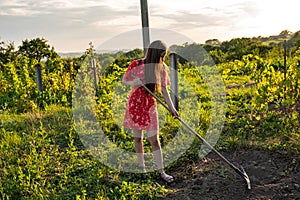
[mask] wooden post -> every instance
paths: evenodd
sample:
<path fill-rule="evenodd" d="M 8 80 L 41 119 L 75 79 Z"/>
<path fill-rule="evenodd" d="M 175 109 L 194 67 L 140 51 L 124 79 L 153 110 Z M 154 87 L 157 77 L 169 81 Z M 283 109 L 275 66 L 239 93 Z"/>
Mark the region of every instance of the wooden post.
<path fill-rule="evenodd" d="M 91 60 L 92 67 L 93 71 L 94 79 L 94 87 L 97 92 L 97 84 L 98 86 L 97 82 L 96 69 L 97 69 L 96 65 L 96 61 L 94 57 L 92 57 Z"/>
<path fill-rule="evenodd" d="M 286 63 L 287 51 L 287 44 L 285 39 L 284 41 L 284 99 L 286 96 L 287 82 L 286 83 L 287 69 Z"/>
<path fill-rule="evenodd" d="M 177 110 L 179 109 L 178 104 L 179 101 L 178 96 L 178 72 L 177 55 L 175 53 L 171 53 L 170 56 L 170 70 L 171 88 L 171 98 L 173 102 L 174 106 L 176 109 Z"/>
<path fill-rule="evenodd" d="M 36 77 L 37 87 L 40 92 L 43 90 L 42 85 L 42 79 L 41 68 L 40 64 L 36 64 L 35 67 L 36 73 Z"/>
<path fill-rule="evenodd" d="M 146 54 L 147 48 L 148 47 L 150 43 L 149 28 L 148 11 L 148 7 L 147 0 L 140 0 L 141 9 L 142 25 L 143 41 L 144 55 Z"/>
<path fill-rule="evenodd" d="M 97 72 L 96 73 L 97 66 L 96 61 L 94 55 L 94 49 L 93 49 L 94 47 L 92 43 L 92 42 L 89 43 L 90 47 L 90 52 L 91 60 L 90 60 L 93 71 L 94 83 L 94 87 L 96 92 L 97 90 L 97 84 L 98 86 L 97 81 L 97 74 L 96 76 Z"/>

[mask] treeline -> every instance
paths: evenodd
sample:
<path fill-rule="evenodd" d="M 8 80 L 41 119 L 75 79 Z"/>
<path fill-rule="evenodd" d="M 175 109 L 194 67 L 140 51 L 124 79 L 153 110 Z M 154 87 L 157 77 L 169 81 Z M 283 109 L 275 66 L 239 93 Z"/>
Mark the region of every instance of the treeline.
<path fill-rule="evenodd" d="M 294 55 L 297 50 L 300 46 L 300 31 L 293 33 L 287 30 L 283 30 L 278 36 L 263 37 L 243 38 L 235 38 L 228 41 L 221 42 L 217 39 L 211 39 L 206 41 L 205 44 L 200 44 L 194 43 L 190 44 L 186 43 L 182 45 L 174 45 L 169 48 L 174 51 L 180 55 L 183 55 L 185 59 L 191 61 L 195 60 L 199 60 L 199 54 L 204 54 L 203 49 L 207 52 L 212 59 L 215 64 L 223 63 L 232 61 L 237 60 L 241 60 L 244 55 L 253 54 L 251 55 L 259 56 L 264 59 L 278 57 L 282 57 L 284 49 L 283 47 L 285 40 L 288 51 L 290 57 Z M 202 58 L 204 65 L 208 58 Z"/>

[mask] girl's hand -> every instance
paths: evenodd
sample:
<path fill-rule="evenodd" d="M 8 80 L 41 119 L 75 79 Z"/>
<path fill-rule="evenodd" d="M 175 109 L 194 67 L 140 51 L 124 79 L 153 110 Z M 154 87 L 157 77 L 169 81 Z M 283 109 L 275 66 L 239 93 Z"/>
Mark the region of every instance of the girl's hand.
<path fill-rule="evenodd" d="M 131 81 L 125 81 L 123 78 L 122 83 L 129 86 L 140 86 L 144 83 L 138 78 L 135 78 Z"/>
<path fill-rule="evenodd" d="M 173 109 L 170 109 L 171 115 L 176 118 L 180 116 L 179 115 L 175 108 L 171 108 Z"/>
<path fill-rule="evenodd" d="M 141 86 L 143 84 L 142 80 L 138 78 L 134 78 L 133 82 L 133 86 Z"/>

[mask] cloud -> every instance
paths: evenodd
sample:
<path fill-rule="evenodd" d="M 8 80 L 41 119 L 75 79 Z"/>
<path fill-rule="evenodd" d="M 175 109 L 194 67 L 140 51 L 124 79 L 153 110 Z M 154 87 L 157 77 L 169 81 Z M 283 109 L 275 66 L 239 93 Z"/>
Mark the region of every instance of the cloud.
<path fill-rule="evenodd" d="M 26 3 L 7 2 L 1 1 L 0 18 L 0 27 L 1 25 L 0 39 L 4 38 L 10 41 L 21 41 L 28 38 L 43 37 L 51 42 L 55 43 L 55 47 L 59 49 L 67 49 L 67 51 L 72 51 L 72 48 L 76 45 L 73 43 L 89 43 L 89 41 L 95 41 L 98 43 L 119 33 L 126 31 L 132 26 L 139 24 L 138 8 L 132 6 L 125 10 L 123 9 L 115 9 L 109 6 L 104 5 L 100 6 L 94 5 L 90 6 L 93 2 L 86 3 L 81 7 L 73 5 L 68 7 L 68 1 L 51 1 L 51 6 L 49 1 L 26 1 Z M 55 7 L 55 5 L 60 5 L 60 8 Z M 136 18 L 136 22 L 134 22 L 134 18 Z M 77 49 L 73 49 L 73 51 L 79 50 Z"/>
<path fill-rule="evenodd" d="M 2 0 L 0 3 L 0 15 L 5 15 L 16 16 L 14 15 L 20 16 L 18 15 L 26 16 L 42 14 L 50 14 L 54 12 L 56 11 L 54 10 L 60 10 L 76 8 L 86 8 L 94 6 L 100 6 L 104 4 L 99 3 L 99 0 L 97 4 L 96 1 L 89 1 L 79 0 L 75 1 L 69 0 L 50 0 L 52 1 L 46 0 L 20 0 Z"/>
<path fill-rule="evenodd" d="M 91 41 L 97 46 L 104 42 L 121 34 L 141 28 L 140 7 L 140 2 L 135 0 L 19 0 L 0 0 L 0 39 L 6 41 L 15 41 L 19 42 L 23 40 L 38 37 L 43 37 L 48 40 L 50 44 L 60 51 L 76 51 L 88 48 L 88 43 Z M 271 1 L 249 0 L 230 0 L 226 1 L 220 0 L 191 0 L 187 1 L 177 0 L 148 0 L 150 28 L 164 29 L 184 34 L 198 42 L 203 42 L 208 39 L 217 38 L 221 40 L 235 37 L 265 34 L 275 34 L 281 30 L 292 28 L 296 30 L 298 26 L 295 19 L 299 18 L 299 13 L 296 6 L 290 0 L 286 0 L 283 11 L 284 15 L 278 15 L 282 9 L 282 4 Z M 141 37 L 139 32 L 136 36 Z M 135 37 L 130 37 L 133 41 Z M 288 15 L 290 19 L 286 19 Z"/>
<path fill-rule="evenodd" d="M 180 9 L 175 12 L 167 14 L 161 13 L 154 9 L 152 16 L 153 20 L 161 21 L 165 21 L 164 25 L 168 28 L 175 30 L 184 29 L 197 29 L 201 28 L 224 27 L 230 27 L 228 26 L 234 27 L 234 25 L 247 18 L 255 16 L 258 12 L 258 6 L 253 2 L 248 2 L 231 4 L 226 6 L 221 7 L 215 6 L 216 7 L 211 6 L 207 6 L 199 7 L 195 12 L 195 9 Z"/>
<path fill-rule="evenodd" d="M 101 45 L 97 46 L 97 51 L 101 52 L 102 51 L 123 50 L 128 49 L 141 48 L 142 50 L 143 46 L 142 29 L 140 28 L 135 30 L 127 31 L 117 35 L 102 43 Z M 159 40 L 163 40 L 169 46 L 173 45 L 175 44 L 180 45 L 186 42 L 192 43 L 194 41 L 186 36 L 178 32 L 165 29 L 150 28 L 149 30 L 150 34 L 150 41 Z"/>

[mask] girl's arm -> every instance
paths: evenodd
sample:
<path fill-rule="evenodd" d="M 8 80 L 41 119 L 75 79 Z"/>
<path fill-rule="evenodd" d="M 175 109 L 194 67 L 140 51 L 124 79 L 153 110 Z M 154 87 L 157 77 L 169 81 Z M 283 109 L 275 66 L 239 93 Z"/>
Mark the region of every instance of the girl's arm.
<path fill-rule="evenodd" d="M 138 60 L 134 60 L 128 67 L 128 68 L 125 73 L 122 79 L 122 83 L 125 85 L 132 86 L 141 86 L 142 82 L 140 78 L 135 77 L 138 72 L 138 70 L 137 68 L 139 64 L 142 61 Z"/>
<path fill-rule="evenodd" d="M 170 95 L 168 91 L 166 86 L 162 86 L 162 93 L 165 100 L 169 107 L 169 109 L 171 113 L 174 117 L 179 117 L 179 115 L 173 104 L 171 100 Z"/>

